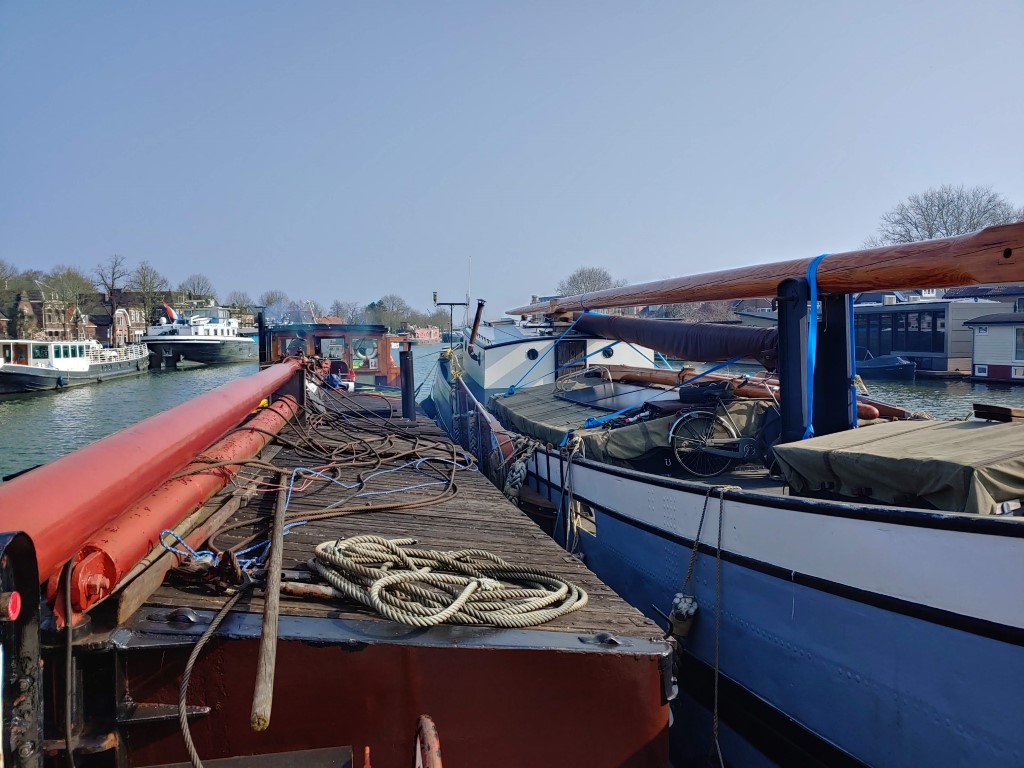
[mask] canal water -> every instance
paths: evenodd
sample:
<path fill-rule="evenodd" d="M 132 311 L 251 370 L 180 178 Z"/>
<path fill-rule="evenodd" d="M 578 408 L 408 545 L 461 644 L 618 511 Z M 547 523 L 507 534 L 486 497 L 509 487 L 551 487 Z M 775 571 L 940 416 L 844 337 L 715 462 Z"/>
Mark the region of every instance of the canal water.
<path fill-rule="evenodd" d="M 0 477 L 44 463 L 136 422 L 172 407 L 234 379 L 258 371 L 255 363 L 223 366 L 201 367 L 171 371 L 155 371 L 145 375 L 88 386 L 75 387 L 59 392 L 1 397 L 0 402 Z M 978 402 L 1024 408 L 1024 386 L 987 384 L 958 380 L 936 380 L 921 378 L 913 383 L 866 381 L 871 397 L 919 411 L 925 411 L 937 418 L 962 418 L 970 414 L 973 403 Z M 415 382 L 420 385 L 419 400 L 428 395 L 438 353 L 444 345 L 414 346 Z"/>
<path fill-rule="evenodd" d="M 259 370 L 253 362 L 240 364 L 155 371 L 139 376 L 114 380 L 94 385 L 79 386 L 60 391 L 0 396 L 0 477 L 42 464 L 141 420 L 175 406 L 239 377 L 255 373 Z M 417 385 L 433 374 L 433 367 L 442 345 L 422 345 L 413 347 L 415 380 Z M 429 392 L 429 382 L 420 391 L 420 399 Z"/>

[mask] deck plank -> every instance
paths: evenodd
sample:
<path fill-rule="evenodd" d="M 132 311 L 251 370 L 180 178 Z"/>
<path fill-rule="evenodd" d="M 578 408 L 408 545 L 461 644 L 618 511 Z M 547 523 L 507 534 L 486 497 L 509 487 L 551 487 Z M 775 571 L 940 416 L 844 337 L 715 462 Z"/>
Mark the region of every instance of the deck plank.
<path fill-rule="evenodd" d="M 408 510 L 375 511 L 310 522 L 291 529 L 284 541 L 284 566 L 287 570 L 303 566 L 319 542 L 365 534 L 415 538 L 419 547 L 447 550 L 470 548 L 487 550 L 513 563 L 532 566 L 576 583 L 588 592 L 589 602 L 583 609 L 543 625 L 538 629 L 591 634 L 606 631 L 625 636 L 648 638 L 661 635 L 661 630 L 607 587 L 578 560 L 563 550 L 478 471 L 459 471 L 455 476 L 457 495 L 429 506 Z M 397 418 L 398 406 L 391 406 L 393 420 L 352 418 L 344 424 L 320 429 L 318 434 L 324 442 L 346 443 L 352 440 L 378 441 L 396 431 L 423 444 L 436 444 L 452 451 L 450 441 L 421 411 L 415 425 Z M 218 545 L 230 546 L 251 536 L 263 540 L 271 519 L 274 493 L 262 493 L 238 510 L 229 522 L 245 524 L 218 537 Z M 334 619 L 387 621 L 352 603 L 301 599 L 282 596 L 281 615 Z M 164 608 L 217 609 L 225 598 L 164 583 L 150 598 L 147 605 Z M 294 492 L 288 508 L 289 514 L 316 513 L 354 493 L 335 483 L 318 482 L 305 490 Z M 407 469 L 373 476 L 362 489 L 366 491 L 393 491 L 428 480 L 423 475 Z M 285 446 L 274 458 L 274 465 L 289 469 L 316 466 L 323 461 L 311 459 L 295 448 Z M 439 486 L 404 490 L 400 494 L 371 496 L 373 504 L 389 499 L 404 502 L 435 497 Z M 360 473 L 369 474 L 368 467 L 341 467 L 334 480 L 354 487 Z M 235 609 L 256 613 L 263 612 L 263 597 L 257 593 L 239 602 Z M 356 407 L 369 406 L 385 416 L 389 405 L 378 398 L 360 398 Z M 300 434 L 291 428 L 283 435 L 294 441 Z M 353 405 L 346 410 L 351 418 Z"/>

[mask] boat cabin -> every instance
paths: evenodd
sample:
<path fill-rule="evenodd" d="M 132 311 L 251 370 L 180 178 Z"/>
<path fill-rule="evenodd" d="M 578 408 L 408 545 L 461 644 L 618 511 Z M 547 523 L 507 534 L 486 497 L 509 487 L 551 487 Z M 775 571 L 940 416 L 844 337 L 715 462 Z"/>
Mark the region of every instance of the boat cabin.
<path fill-rule="evenodd" d="M 263 365 L 301 354 L 311 357 L 320 356 L 330 365 L 330 372 L 362 385 L 396 387 L 400 386 L 400 367 L 391 354 L 392 343 L 401 341 L 402 337 L 390 334 L 384 325 L 364 324 L 291 323 L 266 327 L 260 341 L 260 360 Z"/>
<path fill-rule="evenodd" d="M 39 368 L 55 368 L 63 370 L 87 370 L 91 362 L 102 361 L 105 350 L 93 340 L 85 341 L 56 341 L 13 340 L 0 342 L 0 357 L 3 365 L 20 365 Z M 111 351 L 115 359 L 118 353 Z"/>

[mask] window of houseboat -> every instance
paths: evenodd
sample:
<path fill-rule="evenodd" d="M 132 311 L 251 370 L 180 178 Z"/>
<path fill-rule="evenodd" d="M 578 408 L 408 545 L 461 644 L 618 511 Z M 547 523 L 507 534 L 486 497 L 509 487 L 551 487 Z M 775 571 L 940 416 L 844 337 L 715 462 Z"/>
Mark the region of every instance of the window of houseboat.
<path fill-rule="evenodd" d="M 1024 360 L 1024 328 L 1015 328 L 1015 353 L 1014 360 Z"/>
<path fill-rule="evenodd" d="M 49 350 L 48 345 L 40 344 L 32 344 L 32 358 L 35 360 L 49 359 Z"/>
<path fill-rule="evenodd" d="M 6 363 L 11 363 L 13 359 L 12 352 L 12 346 L 9 344 L 3 344 L 2 347 L 3 361 Z"/>
<path fill-rule="evenodd" d="M 54 357 L 58 359 L 62 358 L 62 345 L 54 345 L 53 351 L 54 353 Z"/>

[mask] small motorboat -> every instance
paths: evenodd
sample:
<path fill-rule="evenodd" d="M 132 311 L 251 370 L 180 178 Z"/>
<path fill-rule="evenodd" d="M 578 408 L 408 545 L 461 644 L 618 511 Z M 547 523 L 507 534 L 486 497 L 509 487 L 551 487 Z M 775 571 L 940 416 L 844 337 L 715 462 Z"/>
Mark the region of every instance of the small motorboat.
<path fill-rule="evenodd" d="M 917 363 L 896 355 L 881 355 L 876 357 L 867 349 L 863 347 L 857 347 L 856 372 L 864 379 L 915 379 Z"/>

